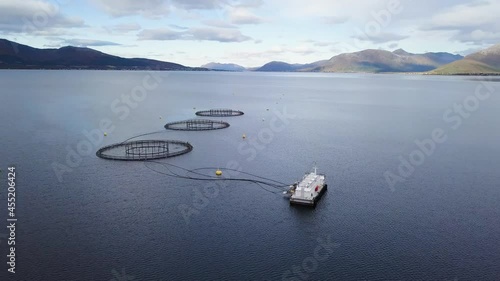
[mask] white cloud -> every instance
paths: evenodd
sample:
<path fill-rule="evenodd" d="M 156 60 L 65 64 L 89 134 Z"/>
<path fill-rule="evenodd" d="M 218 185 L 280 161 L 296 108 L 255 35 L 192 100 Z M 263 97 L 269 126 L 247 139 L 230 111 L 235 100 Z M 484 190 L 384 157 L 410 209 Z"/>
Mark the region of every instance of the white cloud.
<path fill-rule="evenodd" d="M 280 55 L 284 55 L 292 53 L 292 54 L 307 55 L 311 54 L 316 52 L 316 50 L 307 46 L 288 47 L 286 46 L 274 46 L 266 50 L 260 51 L 244 51 L 236 52 L 231 55 L 234 57 L 241 57 L 250 59 L 261 58 L 267 58 L 273 60 L 280 57 Z"/>
<path fill-rule="evenodd" d="M 160 28 L 158 29 L 146 29 L 141 31 L 138 35 L 138 39 L 141 40 L 174 40 L 183 39 L 183 36 L 184 32 L 173 31 L 173 30 L 166 28 Z"/>
<path fill-rule="evenodd" d="M 119 17 L 135 15 L 141 15 L 145 17 L 152 18 L 164 17 L 164 16 L 168 15 L 169 9 L 169 4 L 167 0 L 143 0 L 139 1 L 133 0 L 94 0 L 104 11 L 114 17 Z"/>
<path fill-rule="evenodd" d="M 174 31 L 167 28 L 153 29 L 148 29 L 144 30 L 139 33 L 139 40 L 201 40 L 205 41 L 232 42 L 241 42 L 251 40 L 251 38 L 242 34 L 239 30 L 235 29 L 222 28 L 204 27 L 198 27 L 196 28 L 191 28 L 186 31 Z"/>
<path fill-rule="evenodd" d="M 225 5 L 227 1 L 223 0 L 172 0 L 172 3 L 177 7 L 183 8 L 186 9 L 201 9 L 199 10 L 208 9 L 214 9 L 219 8 L 224 5 Z"/>
<path fill-rule="evenodd" d="M 467 31 L 463 30 L 458 32 L 458 33 L 451 38 L 455 40 L 466 43 L 473 43 L 481 45 L 486 44 L 496 44 L 500 42 L 500 32 L 488 31 L 484 31 L 480 29 L 478 29 L 471 31 Z"/>
<path fill-rule="evenodd" d="M 83 19 L 67 16 L 61 12 L 60 7 L 45 1 L 37 0 L 11 1 L 7 0 L 0 0 L 0 31 L 4 33 L 47 34 L 47 33 L 60 34 L 65 32 L 55 29 L 68 28 L 83 27 L 84 23 Z"/>
<path fill-rule="evenodd" d="M 500 11 L 500 1 L 487 1 L 479 0 L 471 3 L 456 5 L 441 13 L 435 14 L 427 25 L 427 28 L 432 29 L 459 29 L 465 27 L 474 27 L 491 25 L 495 27 L 499 27 L 498 15 L 498 11 Z"/>
<path fill-rule="evenodd" d="M 206 19 L 208 20 L 203 20 L 202 23 L 208 26 L 223 28 L 236 28 L 238 27 L 234 25 L 227 22 L 223 20 L 217 19 Z"/>
<path fill-rule="evenodd" d="M 391 49 L 396 49 L 397 48 L 399 44 L 397 43 L 392 43 L 388 45 L 388 48 Z"/>
<path fill-rule="evenodd" d="M 345 0 L 338 0 L 334 1 L 330 0 L 316 0 L 312 1 L 308 0 L 274 0 L 270 5 L 280 10 L 280 13 L 290 17 L 297 18 L 310 17 L 323 19 L 328 18 L 340 20 L 344 20 L 346 18 L 365 19 L 370 13 L 370 11 L 377 11 L 386 6 L 386 1 L 365 1 L 361 4 L 359 1 Z"/>
<path fill-rule="evenodd" d="M 408 38 L 408 36 L 396 34 L 394 33 L 387 33 L 389 32 L 384 33 L 380 32 L 380 33 L 370 35 L 362 34 L 353 36 L 353 38 L 363 41 L 369 41 L 378 44 L 396 41 L 399 41 Z"/>
<path fill-rule="evenodd" d="M 62 44 L 66 44 L 68 45 L 81 47 L 96 46 L 115 46 L 122 45 L 117 43 L 108 41 L 97 40 L 87 39 L 70 39 L 62 41 Z"/>
<path fill-rule="evenodd" d="M 136 15 L 141 15 L 145 17 L 152 18 L 165 17 L 173 9 L 188 11 L 193 10 L 217 10 L 229 7 L 253 8 L 261 6 L 264 2 L 261 0 L 143 0 L 139 1 L 135 0 L 91 0 L 107 13 L 114 17 L 118 17 Z"/>
<path fill-rule="evenodd" d="M 480 0 L 465 4 L 455 5 L 444 11 L 433 15 L 429 21 L 425 22 L 422 26 L 421 30 L 446 30 L 455 31 L 455 34 L 449 39 L 456 41 L 481 45 L 500 42 L 500 22 L 498 19 L 498 13 L 500 10 L 500 1 L 486 0 L 488 1 Z"/>
<path fill-rule="evenodd" d="M 137 23 L 121 23 L 123 24 L 119 24 L 107 26 L 102 27 L 104 28 L 104 29 L 111 33 L 115 33 L 122 34 L 134 31 L 137 31 L 141 29 L 141 26 Z"/>
<path fill-rule="evenodd" d="M 234 24 L 259 24 L 264 22 L 264 20 L 260 17 L 251 12 L 249 9 L 241 7 L 236 7 L 234 8 L 230 8 L 229 11 L 229 17 L 230 21 Z"/>
<path fill-rule="evenodd" d="M 341 15 L 343 16 L 326 16 L 322 18 L 323 22 L 326 24 L 334 25 L 335 24 L 340 24 L 344 23 L 348 21 L 350 17 L 346 15 Z"/>
<path fill-rule="evenodd" d="M 251 40 L 251 38 L 242 34 L 239 30 L 235 29 L 226 29 L 203 27 L 198 28 L 189 29 L 188 33 L 190 36 L 191 40 L 205 40 L 209 41 L 230 42 L 241 42 Z"/>

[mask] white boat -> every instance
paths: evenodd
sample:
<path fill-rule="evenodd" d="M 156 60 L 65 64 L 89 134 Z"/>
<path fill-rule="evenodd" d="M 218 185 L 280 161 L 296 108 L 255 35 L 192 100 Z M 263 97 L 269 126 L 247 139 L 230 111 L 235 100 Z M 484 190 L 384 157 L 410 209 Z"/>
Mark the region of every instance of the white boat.
<path fill-rule="evenodd" d="M 327 190 L 326 177 L 325 175 L 317 173 L 317 169 L 315 166 L 312 173 L 306 173 L 301 181 L 296 183 L 291 186 L 289 191 L 284 193 L 290 194 L 290 204 L 304 205 L 309 206 L 315 206 L 317 202 L 321 197 L 326 190 Z"/>

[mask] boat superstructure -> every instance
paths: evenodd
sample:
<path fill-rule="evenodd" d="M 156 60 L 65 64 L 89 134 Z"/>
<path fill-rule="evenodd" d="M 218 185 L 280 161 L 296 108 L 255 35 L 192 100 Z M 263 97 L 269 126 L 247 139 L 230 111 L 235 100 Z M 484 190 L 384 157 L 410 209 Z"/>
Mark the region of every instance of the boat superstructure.
<path fill-rule="evenodd" d="M 290 204 L 294 204 L 310 206 L 315 206 L 317 202 L 321 197 L 326 190 L 327 190 L 326 177 L 325 175 L 316 173 L 318 168 L 314 167 L 313 171 L 305 174 L 301 181 L 294 183 L 286 193 L 290 195 Z"/>

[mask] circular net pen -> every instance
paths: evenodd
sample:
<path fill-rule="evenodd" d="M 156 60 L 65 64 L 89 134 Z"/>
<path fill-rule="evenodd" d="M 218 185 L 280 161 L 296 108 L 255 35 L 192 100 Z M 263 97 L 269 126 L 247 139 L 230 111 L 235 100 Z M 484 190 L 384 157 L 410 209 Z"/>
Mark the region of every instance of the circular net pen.
<path fill-rule="evenodd" d="M 169 158 L 179 156 L 188 153 L 193 150 L 193 146 L 187 142 L 167 140 L 141 140 L 137 141 L 133 141 L 109 145 L 97 150 L 96 155 L 101 158 L 111 160 L 136 161 L 153 160 Z"/>
<path fill-rule="evenodd" d="M 210 117 L 232 117 L 244 115 L 244 112 L 230 109 L 212 109 L 208 110 L 195 112 L 197 116 Z"/>
<path fill-rule="evenodd" d="M 169 123 L 164 126 L 167 130 L 190 131 L 198 131 L 215 130 L 228 128 L 230 125 L 229 123 L 221 121 L 208 120 L 200 119 L 192 119 L 194 120 L 189 120 Z"/>

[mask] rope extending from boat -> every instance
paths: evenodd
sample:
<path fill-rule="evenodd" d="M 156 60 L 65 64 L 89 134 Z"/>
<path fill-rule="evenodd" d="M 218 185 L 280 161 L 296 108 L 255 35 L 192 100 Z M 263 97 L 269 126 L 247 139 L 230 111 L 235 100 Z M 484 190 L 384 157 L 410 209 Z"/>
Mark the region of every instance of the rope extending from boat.
<path fill-rule="evenodd" d="M 241 171 L 234 169 L 219 169 L 228 172 L 232 172 L 248 176 L 248 178 L 231 178 L 219 176 L 212 176 L 199 172 L 204 170 L 211 171 L 219 168 L 207 167 L 192 169 L 188 169 L 169 163 L 150 160 L 148 161 L 144 161 L 144 165 L 149 169 L 157 173 L 170 177 L 198 181 L 222 181 L 245 182 L 253 183 L 258 185 L 266 191 L 276 194 L 281 193 L 286 190 L 291 185 L 254 174 Z M 181 175 L 170 168 L 175 168 L 184 171 L 186 175 Z M 166 170 L 162 170 L 153 167 L 151 164 L 158 164 Z M 269 190 L 263 187 L 266 186 L 270 187 L 275 190 Z"/>

